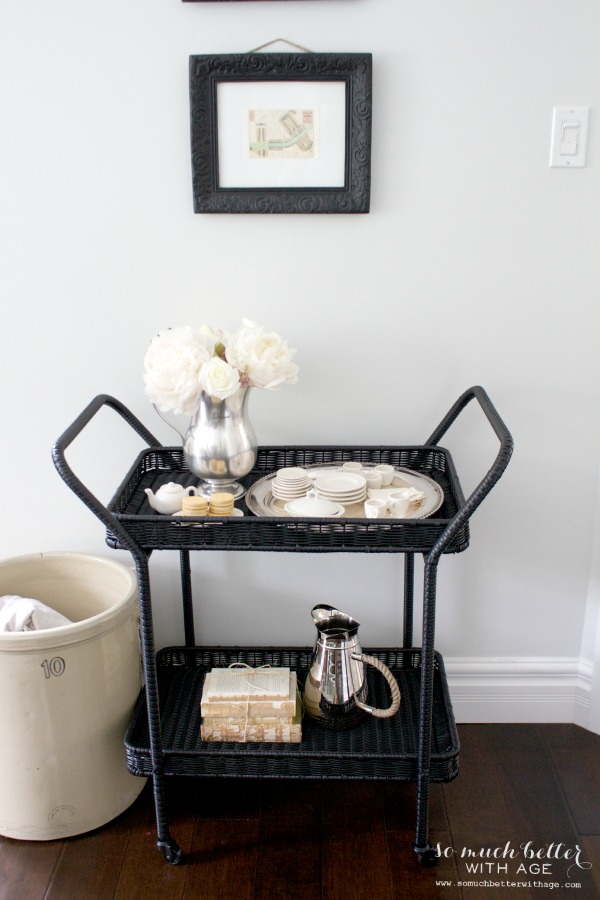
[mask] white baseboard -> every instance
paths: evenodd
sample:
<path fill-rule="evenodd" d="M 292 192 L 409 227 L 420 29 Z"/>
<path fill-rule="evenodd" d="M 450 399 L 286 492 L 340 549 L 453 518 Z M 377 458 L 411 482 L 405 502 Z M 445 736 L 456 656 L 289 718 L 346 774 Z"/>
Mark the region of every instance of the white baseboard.
<path fill-rule="evenodd" d="M 575 658 L 506 657 L 502 658 L 450 658 L 444 660 L 456 723 L 574 723 L 586 728 L 592 670 L 592 662 Z"/>

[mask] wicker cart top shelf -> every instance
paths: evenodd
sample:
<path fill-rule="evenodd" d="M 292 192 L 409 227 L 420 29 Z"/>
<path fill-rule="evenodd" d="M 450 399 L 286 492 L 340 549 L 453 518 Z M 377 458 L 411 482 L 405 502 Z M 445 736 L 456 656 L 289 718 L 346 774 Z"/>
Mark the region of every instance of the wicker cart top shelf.
<path fill-rule="evenodd" d="M 259 448 L 256 465 L 250 474 L 240 480 L 247 489 L 259 479 L 285 466 L 308 466 L 318 464 L 341 463 L 351 460 L 367 463 L 390 463 L 398 468 L 409 468 L 427 475 L 439 484 L 444 494 L 444 504 L 433 518 L 412 520 L 330 519 L 255 516 L 242 501 L 243 517 L 208 518 L 191 520 L 160 515 L 151 508 L 145 490 L 150 487 L 154 492 L 167 481 L 196 486 L 198 480 L 186 467 L 182 449 L 177 447 L 154 447 L 141 453 L 107 508 L 140 546 L 146 549 L 194 549 L 311 552 L 428 552 L 465 501 L 454 466 L 448 452 L 436 447 L 347 447 L 281 447 Z M 468 546 L 468 522 L 451 541 L 450 552 L 459 552 Z M 107 540 L 111 547 L 122 547 L 117 535 L 108 527 Z"/>
<path fill-rule="evenodd" d="M 233 550 L 300 552 L 339 552 L 454 553 L 463 551 L 469 544 L 469 517 L 505 469 L 512 451 L 512 438 L 482 387 L 473 387 L 460 397 L 425 443 L 418 446 L 348 446 L 260 447 L 254 469 L 242 481 L 247 488 L 264 476 L 286 466 L 301 466 L 359 461 L 365 464 L 386 463 L 420 472 L 439 484 L 444 494 L 443 506 L 430 518 L 394 520 L 340 519 L 309 519 L 256 516 L 245 507 L 243 517 L 198 519 L 191 522 L 159 515 L 149 505 L 145 489 L 157 490 L 161 484 L 172 481 L 185 485 L 198 483 L 186 467 L 182 447 L 163 447 L 149 430 L 119 401 L 107 395 L 98 395 L 55 443 L 53 458 L 59 472 L 67 484 L 106 526 L 106 541 L 112 548 L 125 548 L 137 555 L 156 549 Z M 66 449 L 100 409 L 105 405 L 115 410 L 149 445 L 135 461 L 108 505 L 102 505 L 77 478 L 66 460 Z M 492 466 L 477 488 L 466 501 L 450 453 L 438 444 L 440 440 L 471 399 L 476 399 L 500 441 L 500 449 Z"/>

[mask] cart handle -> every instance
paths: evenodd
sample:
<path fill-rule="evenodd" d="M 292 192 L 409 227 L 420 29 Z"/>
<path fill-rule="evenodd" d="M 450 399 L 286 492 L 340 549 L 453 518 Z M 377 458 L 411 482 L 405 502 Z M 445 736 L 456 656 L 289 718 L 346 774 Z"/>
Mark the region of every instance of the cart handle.
<path fill-rule="evenodd" d="M 95 397 L 57 440 L 52 450 L 52 459 L 57 470 L 69 488 L 87 505 L 109 530 L 116 534 L 123 545 L 137 558 L 142 552 L 113 514 L 99 501 L 74 473 L 66 458 L 65 451 L 103 406 L 108 406 L 117 412 L 149 446 L 163 446 L 153 434 L 117 399 L 106 394 L 102 394 Z"/>
<path fill-rule="evenodd" d="M 475 398 L 478 402 L 500 442 L 499 451 L 491 467 L 450 522 L 428 555 L 429 564 L 434 564 L 456 534 L 463 526 L 503 474 L 510 460 L 513 449 L 513 439 L 508 429 L 496 410 L 484 388 L 480 386 L 473 386 L 459 397 L 435 430 L 427 443 L 436 446 L 465 407 Z"/>

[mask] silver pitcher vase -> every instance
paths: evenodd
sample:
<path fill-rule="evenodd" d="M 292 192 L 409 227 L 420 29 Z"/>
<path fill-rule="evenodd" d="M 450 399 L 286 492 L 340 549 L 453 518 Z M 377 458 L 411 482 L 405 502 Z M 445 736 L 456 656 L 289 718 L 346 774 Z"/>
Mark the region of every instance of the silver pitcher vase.
<path fill-rule="evenodd" d="M 243 496 L 245 489 L 237 481 L 252 470 L 257 456 L 257 442 L 255 432 L 248 416 L 249 387 L 241 387 L 231 396 L 222 400 L 202 391 L 197 409 L 191 420 L 186 435 L 182 434 L 184 457 L 189 470 L 204 481 L 202 491 L 209 494 L 219 491 L 231 493 L 237 498 Z"/>

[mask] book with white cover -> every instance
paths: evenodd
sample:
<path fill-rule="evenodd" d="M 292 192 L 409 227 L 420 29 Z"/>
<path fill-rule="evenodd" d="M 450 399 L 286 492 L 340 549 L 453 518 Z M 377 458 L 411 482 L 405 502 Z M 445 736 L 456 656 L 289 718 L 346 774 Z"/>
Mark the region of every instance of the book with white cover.
<path fill-rule="evenodd" d="M 302 706 L 301 701 L 297 697 L 295 714 L 292 721 L 271 718 L 269 723 L 266 717 L 262 723 L 242 719 L 234 720 L 230 718 L 205 717 L 201 724 L 201 740 L 206 741 L 255 742 L 300 743 L 302 739 Z"/>
<path fill-rule="evenodd" d="M 206 695 L 206 680 L 201 699 L 201 716 L 220 717 L 231 717 L 244 720 L 261 717 L 284 717 L 294 716 L 296 711 L 297 678 L 296 673 L 288 670 L 286 675 L 287 681 L 287 689 L 284 697 L 276 699 L 246 694 L 237 698 L 212 698 L 210 694 Z M 205 680 L 209 679 L 210 673 L 208 673 Z"/>
<path fill-rule="evenodd" d="M 216 716 L 213 715 L 204 717 L 204 721 L 209 721 L 212 723 L 218 723 L 221 728 L 230 725 L 238 725 L 242 723 L 250 725 L 278 726 L 282 724 L 288 725 L 294 723 L 295 715 L 244 716 Z"/>
<path fill-rule="evenodd" d="M 203 696 L 207 701 L 216 700 L 261 698 L 264 699 L 286 699 L 289 691 L 289 668 L 281 668 L 267 667 L 263 668 L 231 667 L 229 668 L 214 668 L 206 675 L 203 692 Z"/>

